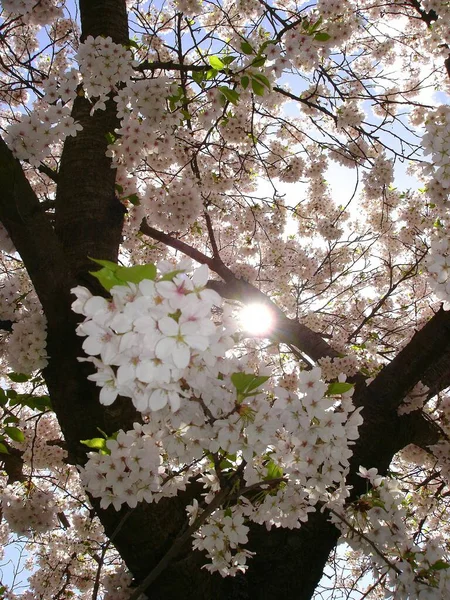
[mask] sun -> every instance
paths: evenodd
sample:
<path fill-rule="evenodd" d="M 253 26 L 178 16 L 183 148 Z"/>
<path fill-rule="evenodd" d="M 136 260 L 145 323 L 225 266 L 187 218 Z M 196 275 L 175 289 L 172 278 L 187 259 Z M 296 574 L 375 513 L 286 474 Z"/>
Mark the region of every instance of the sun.
<path fill-rule="evenodd" d="M 263 304 L 255 304 L 246 305 L 239 313 L 239 320 L 243 330 L 253 335 L 262 336 L 271 332 L 274 324 L 274 315 L 270 308 Z"/>

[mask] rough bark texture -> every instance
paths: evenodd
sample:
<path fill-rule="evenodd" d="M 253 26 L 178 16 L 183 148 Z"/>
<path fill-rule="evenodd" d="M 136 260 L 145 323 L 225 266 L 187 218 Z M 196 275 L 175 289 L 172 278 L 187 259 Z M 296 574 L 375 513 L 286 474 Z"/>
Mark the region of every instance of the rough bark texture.
<path fill-rule="evenodd" d="M 18 161 L 14 159 L 4 143 L 0 140 L 0 217 L 22 257 L 41 301 L 48 320 L 48 343 L 49 365 L 44 374 L 73 462 L 84 463 L 86 450 L 79 440 L 97 436 L 97 426 L 108 432 L 129 428 L 136 416 L 129 400 L 119 400 L 107 409 L 98 403 L 98 389 L 86 380 L 90 366 L 77 360 L 81 354 L 80 341 L 74 333 L 76 319 L 70 309 L 70 288 L 77 284 L 95 285 L 87 273 L 93 267 L 87 256 L 115 260 L 119 246 L 123 212 L 114 192 L 114 171 L 105 155 L 107 134 L 117 125 L 113 103 L 90 117 L 90 106 L 84 98 L 77 98 L 72 114 L 83 126 L 83 131 L 66 141 L 58 176 L 55 229 L 51 225 L 25 177 Z M 309 600 L 322 574 L 324 565 L 338 538 L 338 531 L 327 522 L 327 514 L 315 513 L 300 530 L 273 530 L 268 533 L 264 527 L 252 526 L 249 549 L 257 552 L 246 575 L 226 580 L 200 569 L 204 557 L 186 548 L 150 588 L 152 600 L 179 598 L 194 600 L 219 599 L 272 600 L 294 597 L 300 600 Z M 365 420 L 354 453 L 349 481 L 354 487 L 352 497 L 363 491 L 363 481 L 355 475 L 359 465 L 375 467 L 384 474 L 395 453 L 411 441 L 424 446 L 437 440 L 436 429 L 419 414 L 398 418 L 396 409 L 402 398 L 420 379 L 436 392 L 450 382 L 450 314 L 440 311 L 413 339 L 391 364 L 367 387 L 358 377 L 355 401 L 362 407 Z M 185 504 L 199 489 L 194 483 L 184 495 L 152 505 L 141 505 L 124 520 L 127 511 L 96 510 L 110 537 L 122 523 L 113 540 L 138 582 L 147 575 L 170 547 L 185 521 Z M 82 37 L 105 35 L 120 43 L 126 42 L 128 36 L 125 0 L 80 0 Z M 280 323 L 280 335 L 312 356 L 326 352 L 327 343 L 318 336 L 310 338 L 311 332 L 285 320 Z"/>

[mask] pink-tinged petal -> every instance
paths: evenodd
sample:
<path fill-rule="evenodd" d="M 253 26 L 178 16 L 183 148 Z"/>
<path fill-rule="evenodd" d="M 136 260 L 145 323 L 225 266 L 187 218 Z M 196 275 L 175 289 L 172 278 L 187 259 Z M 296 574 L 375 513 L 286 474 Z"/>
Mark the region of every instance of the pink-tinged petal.
<path fill-rule="evenodd" d="M 71 305 L 72 310 L 77 313 L 84 314 L 84 306 L 87 300 L 89 300 L 92 296 L 91 292 L 86 288 L 82 286 L 77 286 L 71 289 L 71 293 L 75 295 L 77 298 Z"/>
<path fill-rule="evenodd" d="M 183 336 L 188 335 L 200 335 L 205 336 L 214 334 L 216 330 L 214 323 L 208 319 L 200 319 L 196 321 L 191 320 L 184 322 L 180 324 L 180 332 Z"/>
<path fill-rule="evenodd" d="M 135 380 L 135 368 L 132 364 L 128 363 L 122 365 L 118 368 L 116 376 L 118 384 L 124 384 L 131 380 Z"/>
<path fill-rule="evenodd" d="M 98 339 L 94 337 L 90 336 L 85 339 L 83 343 L 82 347 L 86 354 L 93 355 L 99 355 L 105 345 Z"/>
<path fill-rule="evenodd" d="M 141 336 L 132 332 L 128 332 L 120 336 L 119 347 L 119 352 L 122 353 L 134 346 L 139 345 L 139 341 L 141 340 Z"/>
<path fill-rule="evenodd" d="M 207 265 L 203 265 L 194 271 L 192 279 L 195 286 L 196 287 L 204 287 L 206 284 L 208 280 L 209 276 L 209 269 Z"/>
<path fill-rule="evenodd" d="M 173 361 L 176 367 L 180 369 L 183 369 L 187 367 L 190 361 L 190 350 L 188 346 L 182 343 L 180 343 L 175 346 L 172 353 Z"/>
<path fill-rule="evenodd" d="M 156 377 L 155 369 L 156 370 L 154 362 L 151 360 L 143 360 L 136 366 L 136 377 L 141 381 L 145 383 L 150 383 L 155 381 Z"/>
<path fill-rule="evenodd" d="M 112 404 L 116 399 L 118 393 L 116 388 L 111 386 L 106 385 L 101 389 L 99 399 L 101 404 L 108 406 Z"/>
<path fill-rule="evenodd" d="M 135 395 L 131 398 L 133 398 L 133 403 L 136 409 L 140 412 L 144 414 L 148 413 L 150 409 L 149 406 L 149 399 L 150 398 L 145 395 L 141 394 L 140 396 Z"/>
<path fill-rule="evenodd" d="M 150 316 L 144 316 L 138 318 L 134 320 L 134 326 L 135 330 L 141 333 L 152 333 L 157 330 L 157 325 L 155 320 Z"/>
<path fill-rule="evenodd" d="M 84 309 L 86 316 L 92 316 L 99 312 L 105 312 L 109 311 L 109 302 L 105 299 L 99 296 L 92 296 L 85 304 Z"/>
<path fill-rule="evenodd" d="M 109 325 L 113 330 L 120 334 L 128 332 L 132 329 L 132 322 L 130 318 L 121 313 L 115 315 Z"/>
<path fill-rule="evenodd" d="M 158 326 L 162 334 L 168 336 L 177 336 L 179 332 L 179 326 L 177 322 L 173 319 L 169 317 L 164 317 L 158 321 Z"/>
<path fill-rule="evenodd" d="M 141 281 L 138 286 L 140 291 L 141 292 L 143 296 L 154 297 L 152 296 L 156 295 L 156 291 L 155 282 L 151 280 L 145 280 Z"/>
<path fill-rule="evenodd" d="M 176 294 L 177 292 L 177 288 L 173 282 L 171 281 L 161 281 L 156 284 L 156 289 L 158 293 L 159 294 L 165 298 L 169 298 Z"/>
<path fill-rule="evenodd" d="M 155 347 L 155 353 L 157 357 L 162 360 L 168 356 L 172 354 L 173 350 L 176 345 L 176 342 L 174 338 L 163 338 L 159 340 Z"/>
<path fill-rule="evenodd" d="M 201 300 L 211 305 L 214 305 L 218 307 L 222 306 L 222 299 L 220 295 L 216 292 L 213 290 L 206 289 L 200 292 L 200 294 Z"/>
<path fill-rule="evenodd" d="M 180 321 L 184 320 L 184 321 L 197 319 L 210 317 L 211 309 L 209 303 L 203 301 L 195 294 L 190 294 L 186 296 L 186 301 L 183 307 L 183 313 L 180 318 Z"/>
<path fill-rule="evenodd" d="M 180 407 L 181 403 L 181 399 L 178 393 L 177 393 L 173 391 L 169 393 L 169 401 L 172 412 L 176 412 Z"/>
<path fill-rule="evenodd" d="M 189 336 L 185 336 L 185 340 L 188 345 L 193 348 L 197 350 L 204 351 L 208 348 L 209 340 L 205 337 L 198 335 L 187 335 Z"/>
<path fill-rule="evenodd" d="M 113 364 L 117 357 L 118 353 L 118 343 L 113 344 L 109 343 L 109 344 L 103 346 L 101 353 L 101 357 L 104 364 L 108 365 Z"/>
<path fill-rule="evenodd" d="M 149 406 L 151 410 L 156 411 L 161 409 L 165 407 L 167 403 L 168 398 L 167 397 L 167 392 L 157 389 L 151 394 L 149 401 Z"/>
<path fill-rule="evenodd" d="M 77 331 L 83 335 L 100 337 L 106 334 L 108 330 L 100 325 L 93 321 L 87 321 L 82 323 L 78 326 Z"/>

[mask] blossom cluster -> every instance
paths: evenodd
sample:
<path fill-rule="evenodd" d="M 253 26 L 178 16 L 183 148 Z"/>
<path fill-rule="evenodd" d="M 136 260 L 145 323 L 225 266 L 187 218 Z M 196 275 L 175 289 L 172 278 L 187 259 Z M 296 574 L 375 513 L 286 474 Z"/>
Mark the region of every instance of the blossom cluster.
<path fill-rule="evenodd" d="M 88 491 L 101 499 L 102 506 L 112 505 L 118 510 L 124 503 L 133 508 L 140 501 L 153 502 L 184 489 L 192 477 L 199 477 L 205 488 L 205 504 L 202 509 L 191 507 L 192 512 L 206 509 L 220 490 L 222 477 L 233 477 L 241 470 L 240 484 L 234 489 L 238 497 L 249 487 L 261 492 L 251 501 L 242 496 L 233 509 L 218 509 L 210 514 L 195 536 L 194 546 L 206 551 L 211 562 L 208 568 L 229 575 L 245 569 L 250 552 L 241 547 L 246 541 L 247 521 L 298 529 L 319 501 L 327 502 L 335 489 L 342 485 L 348 469 L 352 443 L 357 437 L 362 419 L 351 403 L 352 386 L 342 380 L 335 389 L 323 382 L 320 368 L 300 372 L 289 389 L 268 382 L 268 376 L 251 374 L 246 355 L 236 354 L 231 326 L 211 321 L 211 307 L 221 305 L 221 299 L 205 287 L 208 274 L 207 267 L 200 267 L 190 277 L 181 264 L 169 273 L 165 263 L 159 266 L 166 275 L 111 287 L 111 301 L 92 295 L 84 288 L 76 288 L 75 311 L 85 315 L 85 321 L 79 325 L 78 334 L 87 336 L 82 346 L 99 371 L 89 377 L 101 386 L 100 402 L 112 403 L 118 393 L 130 397 L 137 409 L 146 415 L 146 423 L 126 432 L 121 431 L 103 443 L 85 441 L 89 446 L 102 448 L 101 453 L 91 452 L 83 471 L 83 478 Z"/>
<path fill-rule="evenodd" d="M 41 0 L 37 2 L 34 0 L 2 0 L 3 10 L 15 16 L 17 15 L 22 17 L 28 23 L 40 25 L 45 25 L 53 22 L 58 18 L 63 16 L 63 12 L 59 5 L 58 0 Z"/>
<path fill-rule="evenodd" d="M 91 112 L 97 109 L 105 110 L 109 92 L 117 91 L 119 84 L 128 83 L 133 74 L 133 68 L 135 64 L 131 52 L 122 45 L 114 43 L 111 37 L 94 36 L 88 36 L 84 42 L 80 45 L 76 56 L 83 82 L 83 88 L 88 98 L 97 98 Z"/>
<path fill-rule="evenodd" d="M 333 512 L 332 520 L 341 531 L 347 543 L 353 548 L 371 556 L 374 568 L 378 575 L 386 577 L 386 597 L 402 600 L 418 599 L 437 600 L 448 596 L 450 592 L 450 569 L 449 558 L 444 542 L 437 533 L 428 536 L 421 542 L 411 536 L 409 521 L 415 522 L 417 515 L 408 513 L 408 502 L 397 481 L 388 477 L 381 477 L 374 468 L 368 470 L 360 466 L 360 475 L 367 480 L 371 489 L 343 512 Z"/>
<path fill-rule="evenodd" d="M 247 558 L 255 554 L 243 547 L 248 541 L 248 535 L 249 528 L 245 523 L 245 515 L 243 509 L 238 505 L 229 508 L 215 511 L 206 524 L 200 527 L 194 534 L 193 548 L 205 552 L 211 563 L 204 566 L 211 572 L 218 572 L 223 576 L 234 576 L 238 571 L 245 572 Z M 198 504 L 195 500 L 194 505 L 187 507 L 190 518 L 191 524 L 198 512 Z"/>
<path fill-rule="evenodd" d="M 125 501 L 132 509 L 141 501 L 152 502 L 155 494 L 161 490 L 161 475 L 164 470 L 160 465 L 162 461 L 161 448 L 157 446 L 151 434 L 147 434 L 146 426 L 135 423 L 134 429 L 127 432 L 119 431 L 115 439 L 106 440 L 106 454 L 91 453 L 87 467 L 83 472 L 83 482 L 86 488 L 96 497 L 101 497 L 101 505 L 103 509 L 112 504 L 118 510 Z"/>
<path fill-rule="evenodd" d="M 21 486 L 8 486 L 2 491 L 1 498 L 1 504 L 4 518 L 6 519 L 11 530 L 19 534 L 28 535 L 32 532 L 41 533 L 50 529 L 55 523 L 57 508 L 52 495 L 48 492 L 35 488 L 27 489 L 25 485 Z"/>
<path fill-rule="evenodd" d="M 431 154 L 432 163 L 428 166 L 427 170 L 433 177 L 448 193 L 450 186 L 450 105 L 441 105 L 435 110 L 429 113 L 425 123 L 426 132 L 422 138 L 422 144 L 425 155 Z"/>
<path fill-rule="evenodd" d="M 92 295 L 86 288 L 80 286 L 71 290 L 78 297 L 72 306 L 73 310 L 85 316 L 85 321 L 78 326 L 77 333 L 81 336 L 87 336 L 82 346 L 97 369 L 97 373 L 89 377 L 101 387 L 100 400 L 105 406 L 113 403 L 118 394 L 132 398 L 134 404 L 141 413 L 159 410 L 169 404 L 173 411 L 178 410 L 186 394 L 183 390 L 183 381 L 189 380 L 188 366 L 197 362 L 215 363 L 217 357 L 222 355 L 225 348 L 220 328 L 216 327 L 211 319 L 211 308 L 222 303 L 218 294 L 205 288 L 208 278 L 208 267 L 202 266 L 190 277 L 181 269 L 163 274 L 156 280 L 145 279 L 138 284 L 116 285 L 111 290 L 112 300 Z"/>
<path fill-rule="evenodd" d="M 430 281 L 434 292 L 439 299 L 444 302 L 444 308 L 449 310 L 450 306 L 450 239 L 446 234 L 446 230 L 438 231 L 438 232 L 431 242 L 431 249 L 426 259 L 426 264 L 427 270 L 430 275 Z"/>
<path fill-rule="evenodd" d="M 56 143 L 64 141 L 67 136 L 75 136 L 83 127 L 70 116 L 70 109 L 66 106 L 50 106 L 35 110 L 29 115 L 20 117 L 20 121 L 11 125 L 6 133 L 5 140 L 17 159 L 29 161 L 31 165 L 38 166 L 43 158 L 51 152 L 51 146 Z"/>

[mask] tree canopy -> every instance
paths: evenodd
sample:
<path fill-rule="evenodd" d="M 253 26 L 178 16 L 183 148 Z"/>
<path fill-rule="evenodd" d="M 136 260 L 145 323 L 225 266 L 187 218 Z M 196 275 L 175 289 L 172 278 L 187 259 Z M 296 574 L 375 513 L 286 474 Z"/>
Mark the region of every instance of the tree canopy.
<path fill-rule="evenodd" d="M 2 0 L 0 18 L 0 522 L 2 546 L 18 539 L 28 554 L 29 581 L 25 588 L 5 576 L 0 585 L 1 598 L 98 600 L 187 599 L 441 599 L 450 596 L 450 311 L 450 245 L 447 231 L 450 182 L 450 4 L 440 0 L 320 0 L 309 2 L 290 0 Z"/>

